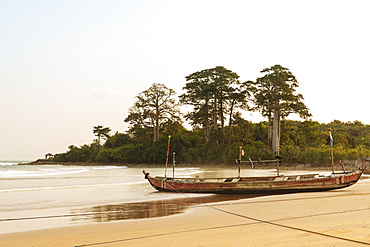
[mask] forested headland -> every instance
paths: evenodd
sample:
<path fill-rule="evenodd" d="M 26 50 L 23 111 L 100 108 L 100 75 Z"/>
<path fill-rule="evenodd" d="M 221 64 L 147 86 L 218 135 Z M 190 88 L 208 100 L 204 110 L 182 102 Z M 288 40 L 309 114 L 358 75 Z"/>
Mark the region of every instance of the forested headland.
<path fill-rule="evenodd" d="M 183 95 L 177 95 L 175 91 L 162 84 L 153 84 L 146 90 L 138 94 L 134 103 L 124 121 L 130 125 L 125 133 L 111 133 L 111 128 L 102 126 L 93 126 L 93 132 L 97 138 L 92 143 L 80 146 L 70 145 L 68 151 L 54 156 L 53 161 L 60 162 L 131 163 L 163 164 L 168 152 L 169 164 L 174 156 L 177 164 L 225 164 L 234 163 L 239 156 L 240 146 L 244 151 L 243 159 L 270 159 L 278 156 L 283 157 L 284 163 L 293 164 L 308 164 L 312 166 L 326 165 L 331 163 L 330 149 L 334 149 L 334 160 L 363 160 L 370 156 L 370 126 L 359 121 L 345 122 L 334 120 L 329 123 L 322 123 L 312 120 L 312 116 L 304 102 L 304 96 L 296 92 L 299 84 L 292 72 L 278 64 L 261 71 L 262 76 L 253 81 L 240 82 L 238 74 L 221 66 L 196 72 L 186 77 Z M 255 123 L 242 117 L 245 111 L 259 112 L 267 121 Z M 303 120 L 299 121 L 288 120 L 290 114 L 297 114 Z M 184 128 L 185 123 L 191 126 L 191 130 Z M 187 112 L 182 112 L 182 106 L 186 106 Z"/>

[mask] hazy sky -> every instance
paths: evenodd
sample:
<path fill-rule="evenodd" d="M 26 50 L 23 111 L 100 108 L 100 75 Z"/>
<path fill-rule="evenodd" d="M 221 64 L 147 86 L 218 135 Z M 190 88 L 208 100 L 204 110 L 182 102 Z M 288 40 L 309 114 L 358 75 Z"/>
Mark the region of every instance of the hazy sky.
<path fill-rule="evenodd" d="M 194 72 L 219 66 L 223 66 L 239 74 L 241 81 L 254 80 L 259 76 L 262 69 L 278 64 L 288 68 L 297 78 L 300 84 L 298 91 L 303 95 L 315 121 L 327 123 L 335 119 L 347 122 L 357 120 L 370 125 L 369 94 L 370 22 L 369 1 L 312 0 L 308 1 L 266 1 L 230 0 L 226 1 L 208 0 L 131 0 L 66 0 L 60 1 L 38 0 L 0 0 L 0 125 L 0 160 L 31 160 L 44 157 L 47 152 L 58 153 L 67 151 L 69 145 L 81 145 L 91 143 L 93 139 L 92 126 L 101 125 L 110 127 L 113 133 L 127 131 L 127 125 L 123 121 L 137 94 L 149 88 L 152 83 L 161 83 L 181 94 L 186 82 L 184 77 Z M 254 121 L 262 120 L 247 113 L 244 118 Z"/>

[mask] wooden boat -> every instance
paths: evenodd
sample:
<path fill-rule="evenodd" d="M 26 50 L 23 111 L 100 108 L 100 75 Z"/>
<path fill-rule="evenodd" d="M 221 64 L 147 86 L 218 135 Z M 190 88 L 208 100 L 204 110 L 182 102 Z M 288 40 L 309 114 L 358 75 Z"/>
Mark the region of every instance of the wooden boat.
<path fill-rule="evenodd" d="M 282 175 L 262 177 L 240 177 L 214 178 L 176 178 L 152 176 L 144 170 L 143 171 L 145 177 L 153 187 L 159 191 L 176 192 L 205 193 L 230 193 L 247 194 L 280 193 L 303 192 L 324 191 L 344 188 L 355 184 L 361 176 L 366 166 L 364 166 L 353 172 L 346 172 L 332 173 L 329 175 L 312 174 L 294 175 Z"/>

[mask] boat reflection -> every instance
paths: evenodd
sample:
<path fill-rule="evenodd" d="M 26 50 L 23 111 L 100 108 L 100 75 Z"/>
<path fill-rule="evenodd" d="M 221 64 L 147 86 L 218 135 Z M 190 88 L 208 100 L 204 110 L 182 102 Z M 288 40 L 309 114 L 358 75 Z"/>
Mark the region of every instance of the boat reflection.
<path fill-rule="evenodd" d="M 71 221 L 104 222 L 123 220 L 138 219 L 159 217 L 168 216 L 184 212 L 187 208 L 195 206 L 203 206 L 203 204 L 217 202 L 236 200 L 262 196 L 257 194 L 251 195 L 238 195 L 216 194 L 210 196 L 186 198 L 180 198 L 165 200 L 151 201 L 130 203 L 126 203 L 111 205 L 96 206 L 84 209 L 74 210 L 71 213 L 75 215 Z"/>

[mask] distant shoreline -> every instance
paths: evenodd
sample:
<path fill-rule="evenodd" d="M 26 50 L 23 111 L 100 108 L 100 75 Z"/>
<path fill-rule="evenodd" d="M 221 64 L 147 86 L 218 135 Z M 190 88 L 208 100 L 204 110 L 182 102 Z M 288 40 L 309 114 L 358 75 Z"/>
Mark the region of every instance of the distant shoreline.
<path fill-rule="evenodd" d="M 150 164 L 116 163 L 107 163 L 85 162 L 55 162 L 48 160 L 43 159 L 39 159 L 28 163 L 20 163 L 20 165 L 53 165 L 76 166 L 125 166 L 131 168 L 163 168 L 166 166 L 163 164 Z M 303 164 L 289 165 L 283 164 L 280 166 L 280 170 L 318 170 L 331 171 L 331 166 L 314 166 Z M 224 168 L 230 169 L 237 168 L 237 164 L 177 164 L 176 167 L 194 167 L 211 168 L 209 167 L 216 168 Z M 257 166 L 256 169 L 275 169 L 275 166 L 268 166 L 265 165 L 261 166 Z M 345 165 L 346 170 L 354 170 L 358 168 L 357 166 L 349 165 Z M 370 174 L 370 165 L 368 165 L 364 173 Z M 242 169 L 250 169 L 251 167 L 242 164 Z M 336 164 L 335 170 L 341 170 L 341 168 Z M 172 163 L 167 166 L 172 168 Z"/>

